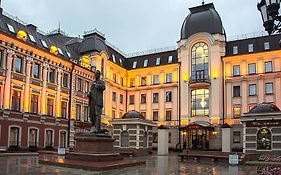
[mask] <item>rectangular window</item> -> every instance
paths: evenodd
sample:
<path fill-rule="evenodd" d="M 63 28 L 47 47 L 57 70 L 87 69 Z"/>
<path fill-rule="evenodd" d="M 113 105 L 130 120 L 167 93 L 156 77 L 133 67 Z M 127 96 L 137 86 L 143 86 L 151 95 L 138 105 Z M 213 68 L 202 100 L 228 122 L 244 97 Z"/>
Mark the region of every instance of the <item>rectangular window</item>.
<path fill-rule="evenodd" d="M 166 94 L 166 102 L 171 102 L 172 100 L 172 91 L 167 91 Z"/>
<path fill-rule="evenodd" d="M 113 82 L 116 83 L 117 83 L 117 79 L 116 74 L 113 73 Z"/>
<path fill-rule="evenodd" d="M 269 50 L 270 48 L 270 43 L 268 42 L 264 42 L 264 50 Z"/>
<path fill-rule="evenodd" d="M 135 87 L 135 78 L 130 78 L 130 87 Z"/>
<path fill-rule="evenodd" d="M 249 87 L 249 96 L 253 96 L 256 95 L 256 84 L 250 84 Z"/>
<path fill-rule="evenodd" d="M 146 86 L 146 77 L 141 77 L 141 86 Z"/>
<path fill-rule="evenodd" d="M 62 83 L 63 87 L 68 87 L 68 83 L 69 75 L 65 73 L 63 75 L 63 79 Z"/>
<path fill-rule="evenodd" d="M 14 64 L 15 62 L 14 70 L 19 73 L 22 73 L 22 58 L 16 57 L 15 61 Z"/>
<path fill-rule="evenodd" d="M 12 25 L 8 24 L 7 23 L 8 29 L 9 31 L 13 33 L 15 33 L 14 27 Z"/>
<path fill-rule="evenodd" d="M 67 102 L 65 101 L 61 101 L 61 117 L 63 118 L 67 118 Z"/>
<path fill-rule="evenodd" d="M 134 61 L 133 64 L 132 68 L 135 69 L 137 66 L 137 61 Z"/>
<path fill-rule="evenodd" d="M 80 104 L 76 104 L 76 120 L 79 121 L 81 120 L 81 105 Z"/>
<path fill-rule="evenodd" d="M 166 121 L 171 121 L 172 113 L 172 111 L 171 110 L 167 110 L 166 113 Z"/>
<path fill-rule="evenodd" d="M 174 56 L 169 56 L 168 59 L 168 63 L 172 63 L 173 57 Z"/>
<path fill-rule="evenodd" d="M 233 68 L 233 76 L 239 76 L 240 74 L 240 65 L 234 65 Z"/>
<path fill-rule="evenodd" d="M 142 104 L 146 103 L 146 94 L 141 94 L 141 102 Z"/>
<path fill-rule="evenodd" d="M 116 101 L 116 92 L 113 92 L 112 95 L 112 100 L 115 101 Z"/>
<path fill-rule="evenodd" d="M 241 143 L 241 132 L 239 131 L 234 131 L 233 134 L 233 143 Z"/>
<path fill-rule="evenodd" d="M 159 101 L 159 93 L 153 93 L 153 103 L 158 103 Z"/>
<path fill-rule="evenodd" d="M 55 83 L 55 69 L 50 69 L 49 72 L 49 82 L 51 83 Z"/>
<path fill-rule="evenodd" d="M 84 106 L 84 121 L 87 122 L 89 121 L 89 115 L 88 106 Z"/>
<path fill-rule="evenodd" d="M 248 64 L 248 74 L 252 75 L 250 74 L 256 74 L 256 64 L 254 63 L 250 64 Z"/>
<path fill-rule="evenodd" d="M 147 67 L 148 63 L 148 60 L 144 60 L 144 67 Z"/>
<path fill-rule="evenodd" d="M 124 84 L 124 80 L 121 76 L 120 81 L 120 85 L 123 86 Z"/>
<path fill-rule="evenodd" d="M 77 91 L 80 91 L 81 92 L 83 88 L 82 85 L 82 79 L 81 78 L 77 78 Z"/>
<path fill-rule="evenodd" d="M 32 94 L 31 95 L 31 101 L 30 108 L 30 112 L 33 113 L 37 114 L 38 112 L 38 95 Z"/>
<path fill-rule="evenodd" d="M 158 121 L 158 111 L 153 111 L 153 121 Z"/>
<path fill-rule="evenodd" d="M 254 45 L 252 44 L 248 44 L 248 52 L 251 53 L 254 51 Z"/>
<path fill-rule="evenodd" d="M 156 60 L 156 65 L 160 65 L 160 58 L 159 56 Z"/>
<path fill-rule="evenodd" d="M 241 107 L 235 107 L 234 106 L 233 111 L 234 118 L 239 118 L 241 115 Z"/>
<path fill-rule="evenodd" d="M 238 46 L 233 46 L 233 54 L 238 54 Z"/>
<path fill-rule="evenodd" d="M 266 83 L 265 86 L 265 93 L 268 94 L 272 94 L 273 92 L 273 84 L 271 81 L 270 83 Z"/>
<path fill-rule="evenodd" d="M 21 105 L 21 92 L 16 90 L 13 90 L 12 97 L 12 102 L 11 107 L 12 105 L 12 110 L 19 111 L 20 111 Z"/>
<path fill-rule="evenodd" d="M 124 95 L 120 94 L 120 103 L 123 104 L 123 96 Z"/>
<path fill-rule="evenodd" d="M 113 53 L 112 58 L 114 63 L 116 63 L 116 58 L 114 54 Z"/>
<path fill-rule="evenodd" d="M 171 83 L 172 81 L 172 73 L 168 73 L 167 75 L 166 73 L 166 83 Z"/>
<path fill-rule="evenodd" d="M 54 99 L 50 98 L 48 98 L 47 101 L 47 115 L 49 116 L 53 116 L 54 106 Z"/>
<path fill-rule="evenodd" d="M 240 86 L 233 86 L 233 97 L 240 97 Z"/>
<path fill-rule="evenodd" d="M 89 82 L 87 81 L 85 81 L 85 88 L 84 88 L 86 93 L 88 93 L 90 89 L 89 84 Z"/>
<path fill-rule="evenodd" d="M 129 98 L 129 104 L 134 104 L 134 95 L 130 95 Z"/>
<path fill-rule="evenodd" d="M 153 75 L 153 83 L 154 85 L 159 84 L 159 75 Z"/>
<path fill-rule="evenodd" d="M 141 114 L 145 119 L 146 117 L 146 112 L 141 112 Z"/>
<path fill-rule="evenodd" d="M 272 72 L 272 61 L 268 61 L 270 62 L 265 62 L 265 73 Z"/>
<path fill-rule="evenodd" d="M 36 63 L 33 65 L 33 77 L 35 78 L 39 78 L 39 74 L 40 64 Z"/>

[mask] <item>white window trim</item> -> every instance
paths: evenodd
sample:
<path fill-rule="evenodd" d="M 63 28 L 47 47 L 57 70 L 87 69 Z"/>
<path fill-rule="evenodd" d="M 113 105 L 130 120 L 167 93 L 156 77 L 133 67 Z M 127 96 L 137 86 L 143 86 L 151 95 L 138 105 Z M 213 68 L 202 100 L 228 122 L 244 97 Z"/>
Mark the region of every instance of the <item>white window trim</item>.
<path fill-rule="evenodd" d="M 161 61 L 161 58 L 159 56 L 156 60 L 156 65 L 160 65 Z"/>
<path fill-rule="evenodd" d="M 112 54 L 112 58 L 114 63 L 116 63 L 116 59 L 114 54 Z"/>
<path fill-rule="evenodd" d="M 9 149 L 10 145 L 10 132 L 12 127 L 16 127 L 19 128 L 19 145 L 17 146 L 21 147 L 22 141 L 22 137 L 21 139 L 22 133 L 22 127 L 18 125 L 10 125 L 8 131 L 8 144 L 7 144 Z"/>
<path fill-rule="evenodd" d="M 137 61 L 134 61 L 133 64 L 132 68 L 135 69 L 137 65 Z"/>
<path fill-rule="evenodd" d="M 147 58 L 145 61 L 144 59 L 144 67 L 147 67 L 148 63 L 148 62 Z"/>
<path fill-rule="evenodd" d="M 168 59 L 168 63 L 172 63 L 173 60 L 173 56 L 169 56 Z"/>
<path fill-rule="evenodd" d="M 27 136 L 28 134 L 27 139 L 27 147 L 29 147 L 30 131 L 32 129 L 38 130 L 37 131 L 37 141 L 36 146 L 38 147 L 40 142 L 39 139 L 39 134 L 40 136 L 39 132 L 39 128 L 35 127 L 28 127 L 28 132 Z"/>

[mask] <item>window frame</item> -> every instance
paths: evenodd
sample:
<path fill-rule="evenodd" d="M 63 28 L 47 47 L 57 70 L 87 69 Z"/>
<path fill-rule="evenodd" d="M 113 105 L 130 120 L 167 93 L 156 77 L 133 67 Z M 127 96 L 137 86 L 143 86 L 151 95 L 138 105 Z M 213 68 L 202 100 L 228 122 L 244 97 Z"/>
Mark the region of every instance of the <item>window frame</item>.
<path fill-rule="evenodd" d="M 257 85 L 255 84 L 249 84 L 248 89 L 248 95 L 251 96 L 256 96 L 257 94 Z M 252 94 L 251 90 L 255 90 L 254 91 Z M 250 89 L 253 88 L 255 89 Z"/>
<path fill-rule="evenodd" d="M 232 71 L 233 76 L 240 76 L 241 74 L 241 72 L 240 65 L 233 65 L 233 71 L 232 69 L 233 73 Z M 238 68 L 238 75 L 237 72 L 235 71 L 236 69 L 234 68 Z"/>
<path fill-rule="evenodd" d="M 275 93 L 274 92 L 273 82 L 268 82 L 266 83 L 265 84 L 265 94 L 267 95 Z M 266 85 L 271 85 L 271 90 L 273 91 L 269 92 L 268 91 L 268 86 Z"/>

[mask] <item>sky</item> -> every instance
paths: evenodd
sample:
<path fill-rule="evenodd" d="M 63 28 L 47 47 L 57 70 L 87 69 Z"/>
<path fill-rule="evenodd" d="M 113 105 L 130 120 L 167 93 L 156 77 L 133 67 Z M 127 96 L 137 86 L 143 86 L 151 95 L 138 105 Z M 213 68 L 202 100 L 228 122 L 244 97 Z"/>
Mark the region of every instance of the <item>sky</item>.
<path fill-rule="evenodd" d="M 59 22 L 62 30 L 71 36 L 83 36 L 84 32 L 97 28 L 100 32 L 104 33 L 107 40 L 125 53 L 131 53 L 165 47 L 176 46 L 177 42 L 180 38 L 180 31 L 183 21 L 189 13 L 189 8 L 196 6 L 201 5 L 202 0 L 105 0 L 2 0 L 2 6 L 3 10 L 27 23 L 31 23 L 35 25 L 40 29 L 47 32 L 58 29 Z M 205 0 L 205 3 L 214 3 L 216 9 L 220 15 L 228 38 L 233 38 L 233 36 L 264 31 L 260 14 L 256 6 L 259 0 L 236 0 L 232 1 L 228 0 Z"/>

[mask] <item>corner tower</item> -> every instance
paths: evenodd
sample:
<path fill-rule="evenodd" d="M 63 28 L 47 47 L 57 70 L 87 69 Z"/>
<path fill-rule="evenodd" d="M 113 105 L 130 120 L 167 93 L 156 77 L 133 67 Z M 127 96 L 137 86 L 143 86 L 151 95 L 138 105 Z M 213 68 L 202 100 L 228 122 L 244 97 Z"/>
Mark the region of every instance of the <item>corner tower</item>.
<path fill-rule="evenodd" d="M 206 149 L 219 147 L 219 145 L 215 145 L 210 141 L 215 138 L 210 137 L 211 133 L 210 131 L 215 129 L 214 125 L 222 123 L 221 121 L 223 117 L 223 69 L 222 58 L 225 54 L 225 47 L 226 43 L 225 38 L 225 34 L 221 19 L 213 4 L 213 3 L 190 8 L 190 12 L 184 21 L 181 30 L 181 35 L 180 40 L 178 43 L 178 57 L 181 65 L 180 70 L 180 107 L 181 125 L 186 127 L 186 135 L 187 145 L 190 149 L 193 145 L 197 145 L 198 149 Z M 193 132 L 189 132 L 195 128 L 197 135 L 192 135 Z M 194 138 L 196 138 L 196 144 L 192 143 L 195 142 Z"/>

